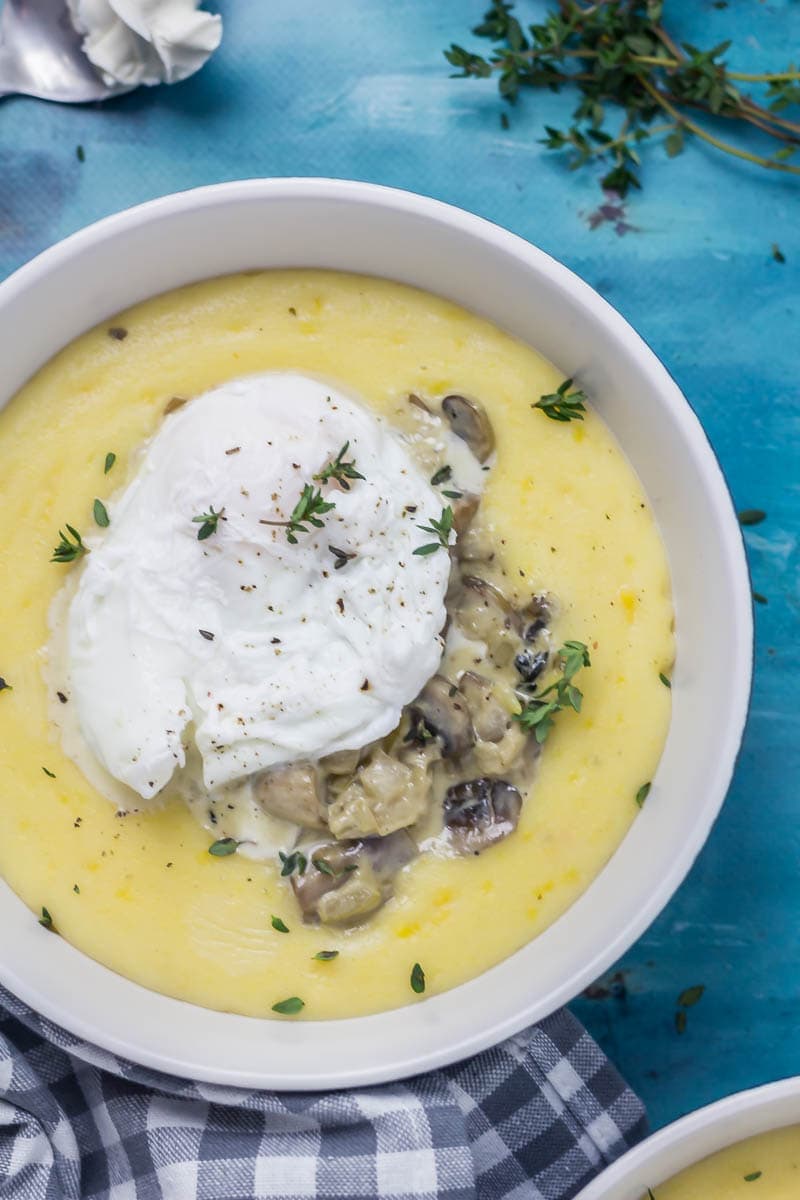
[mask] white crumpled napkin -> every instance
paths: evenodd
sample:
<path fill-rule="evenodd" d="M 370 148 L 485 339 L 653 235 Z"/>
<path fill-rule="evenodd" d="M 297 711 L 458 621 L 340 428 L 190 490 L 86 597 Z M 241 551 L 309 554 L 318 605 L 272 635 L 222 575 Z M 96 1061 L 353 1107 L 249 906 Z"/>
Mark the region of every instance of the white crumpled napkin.
<path fill-rule="evenodd" d="M 109 85 L 119 84 L 129 87 L 179 82 L 199 70 L 218 46 L 222 35 L 222 17 L 198 10 L 199 0 L 67 0 L 72 22 L 79 33 L 83 35 L 83 50 Z"/>

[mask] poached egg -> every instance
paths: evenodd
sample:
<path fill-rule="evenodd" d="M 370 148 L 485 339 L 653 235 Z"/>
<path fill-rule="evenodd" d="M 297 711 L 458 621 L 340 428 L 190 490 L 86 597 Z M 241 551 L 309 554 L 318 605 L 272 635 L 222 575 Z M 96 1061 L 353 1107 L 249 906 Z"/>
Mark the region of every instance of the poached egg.
<path fill-rule="evenodd" d="M 165 788 L 195 742 L 205 787 L 211 791 L 271 766 L 361 747 L 395 729 L 403 707 L 415 697 L 440 663 L 450 559 L 445 549 L 421 557 L 413 551 L 432 539 L 417 527 L 441 516 L 443 502 L 411 457 L 407 444 L 369 408 L 316 378 L 273 372 L 224 383 L 168 415 L 146 449 L 133 479 L 108 507 L 110 526 L 88 555 L 68 611 L 65 646 L 70 686 L 83 738 L 106 771 L 146 800 Z M 333 506 L 289 543 L 286 523 L 309 483 Z M 313 481 L 348 443 L 344 457 L 360 475 L 345 491 L 335 480 Z M 213 532 L 201 539 L 202 514 L 221 513 Z"/>

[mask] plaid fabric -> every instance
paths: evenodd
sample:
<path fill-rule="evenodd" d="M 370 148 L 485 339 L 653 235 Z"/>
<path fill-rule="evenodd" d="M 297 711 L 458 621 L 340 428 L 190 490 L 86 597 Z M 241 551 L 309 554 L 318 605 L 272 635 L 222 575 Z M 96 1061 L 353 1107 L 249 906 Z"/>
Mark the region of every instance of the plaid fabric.
<path fill-rule="evenodd" d="M 255 1198 L 368 1200 L 569 1200 L 600 1170 L 645 1134 L 645 1116 L 640 1102 L 578 1022 L 565 1011 L 465 1063 L 397 1084 L 332 1093 L 276 1094 L 191 1083 L 137 1067 L 66 1034 L 0 988 L 0 1197 L 16 1200 L 251 1200 Z"/>

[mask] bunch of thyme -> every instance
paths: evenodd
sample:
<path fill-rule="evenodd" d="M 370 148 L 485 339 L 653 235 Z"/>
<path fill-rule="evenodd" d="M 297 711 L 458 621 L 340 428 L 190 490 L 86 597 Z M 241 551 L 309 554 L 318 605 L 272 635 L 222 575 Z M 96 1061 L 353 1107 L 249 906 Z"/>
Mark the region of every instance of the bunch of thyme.
<path fill-rule="evenodd" d="M 545 147 L 567 152 L 572 170 L 599 159 L 608 166 L 600 184 L 623 198 L 631 188 L 641 189 L 640 145 L 648 139 L 663 134 L 665 150 L 671 158 L 683 151 L 685 139 L 692 135 L 721 151 L 771 170 L 800 175 L 800 167 L 788 161 L 800 146 L 800 124 L 783 115 L 790 105 L 800 104 L 800 69 L 793 64 L 776 73 L 751 73 L 729 70 L 723 59 L 731 44 L 728 40 L 706 51 L 675 40 L 663 25 L 665 0 L 598 0 L 594 3 L 560 0 L 543 22 L 523 28 L 508 0 L 495 0 L 473 33 L 494 43 L 488 58 L 453 44 L 444 54 L 460 78 L 497 77 L 500 97 L 512 104 L 526 88 L 577 89 L 579 99 L 566 130 L 545 125 Z M 771 155 L 756 154 L 717 135 L 716 131 L 724 121 L 740 129 L 750 126 L 778 144 Z M 740 90 L 739 84 L 765 85 L 764 106 Z M 609 103 L 621 113 L 613 133 L 607 127 Z M 508 127 L 508 115 L 503 111 L 500 121 Z"/>

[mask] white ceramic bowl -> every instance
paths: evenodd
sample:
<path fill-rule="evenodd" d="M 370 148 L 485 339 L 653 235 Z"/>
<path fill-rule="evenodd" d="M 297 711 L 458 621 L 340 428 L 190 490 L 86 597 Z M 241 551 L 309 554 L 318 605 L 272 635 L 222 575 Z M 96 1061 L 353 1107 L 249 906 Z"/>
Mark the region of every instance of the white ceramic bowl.
<path fill-rule="evenodd" d="M 583 1189 L 575 1200 L 641 1200 L 648 1187 L 657 1192 L 658 1186 L 686 1168 L 723 1149 L 753 1136 L 800 1122 L 800 1077 L 795 1077 L 735 1094 L 690 1114 L 655 1133 L 626 1154 Z"/>
<path fill-rule="evenodd" d="M 709 833 L 727 791 L 746 716 L 752 664 L 752 614 L 749 581 L 740 530 L 719 465 L 696 418 L 671 377 L 623 318 L 576 276 L 537 248 L 486 221 L 429 199 L 366 184 L 330 180 L 284 179 L 230 183 L 166 197 L 102 221 L 54 246 L 0 285 L 0 405 L 63 344 L 125 307 L 168 289 L 207 277 L 259 267 L 325 267 L 388 277 L 444 295 L 533 344 L 569 376 L 577 375 L 634 465 L 649 495 L 669 553 L 677 615 L 678 657 L 673 686 L 674 713 L 667 743 L 646 807 L 614 857 L 580 900 L 550 929 L 507 961 L 455 990 L 383 1015 L 329 1023 L 261 1021 L 192 1007 L 132 984 L 43 931 L 5 885 L 0 886 L 0 980 L 37 1010 L 75 1033 L 142 1064 L 209 1082 L 291 1089 L 342 1087 L 399 1078 L 464 1058 L 550 1014 L 609 966 L 647 927 L 680 884 Z"/>

